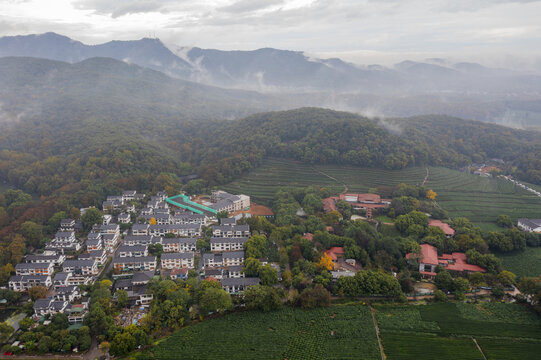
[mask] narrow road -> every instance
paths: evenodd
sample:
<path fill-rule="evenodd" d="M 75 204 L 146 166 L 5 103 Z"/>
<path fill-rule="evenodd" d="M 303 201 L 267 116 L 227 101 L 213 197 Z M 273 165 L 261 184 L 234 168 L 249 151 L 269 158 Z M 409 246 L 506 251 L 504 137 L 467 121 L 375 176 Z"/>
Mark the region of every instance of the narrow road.
<path fill-rule="evenodd" d="M 487 360 L 487 359 L 481 348 L 474 337 L 472 337 L 472 339 L 478 349 L 482 355 L 485 360 Z"/>
<path fill-rule="evenodd" d="M 376 332 L 377 337 L 380 351 L 381 359 L 382 360 L 386 360 L 386 356 L 384 352 L 380 336 L 380 332 L 379 327 L 376 320 L 375 313 L 375 309 L 371 306 L 370 305 L 370 309 L 374 325 Z"/>
<path fill-rule="evenodd" d="M 342 182 L 336 178 L 324 172 L 319 170 L 314 167 L 311 168 L 316 172 L 320 173 L 320 174 L 325 176 L 331 179 L 344 186 L 344 189 L 341 194 L 344 194 L 348 192 L 349 190 L 349 186 L 345 183 Z"/>
<path fill-rule="evenodd" d="M 422 186 L 424 186 L 427 181 L 428 181 L 429 175 L 429 169 L 430 168 L 426 167 L 426 175 L 421 185 Z"/>

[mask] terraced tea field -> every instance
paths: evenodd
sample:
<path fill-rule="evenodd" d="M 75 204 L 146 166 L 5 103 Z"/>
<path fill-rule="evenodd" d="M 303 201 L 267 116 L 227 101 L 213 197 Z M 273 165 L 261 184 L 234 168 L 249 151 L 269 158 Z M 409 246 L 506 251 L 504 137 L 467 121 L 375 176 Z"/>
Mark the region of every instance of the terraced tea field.
<path fill-rule="evenodd" d="M 309 310 L 290 308 L 268 313 L 252 312 L 242 312 L 229 315 L 182 329 L 151 348 L 148 355 L 156 359 L 309 359 L 379 359 L 379 350 L 375 331 L 368 306 L 335 306 L 330 308 Z"/>
<path fill-rule="evenodd" d="M 288 308 L 268 313 L 248 312 L 235 313 L 189 326 L 158 342 L 145 352 L 132 354 L 131 359 L 255 359 L 381 359 L 375 330 L 368 305 L 336 305 L 328 308 L 307 310 Z M 526 308 L 516 304 L 489 303 L 475 304 L 449 303 L 439 303 L 428 305 L 408 305 L 374 304 L 377 322 L 380 330 L 384 352 L 388 360 L 401 359 L 432 360 L 460 359 L 483 360 L 483 354 L 489 359 L 535 359 L 541 348 L 541 318 Z"/>
<path fill-rule="evenodd" d="M 411 306 L 382 305 L 376 306 L 378 324 L 381 331 L 383 346 L 388 359 L 484 359 L 483 354 L 489 359 L 535 359 L 541 348 L 541 318 L 526 308 L 516 304 L 488 303 L 474 304 L 452 303 L 440 303 L 420 306 Z M 473 340 L 475 338 L 479 345 L 481 352 Z"/>
<path fill-rule="evenodd" d="M 278 190 L 284 187 L 305 187 L 311 185 L 318 185 L 328 188 L 337 193 L 341 192 L 346 188 L 351 192 L 366 192 L 370 187 L 385 186 L 394 186 L 400 183 L 421 184 L 426 176 L 426 169 L 420 167 L 392 171 L 380 169 L 351 167 L 352 166 L 322 165 L 313 166 L 292 160 L 282 159 L 268 159 L 258 168 L 224 187 L 225 190 L 235 193 L 244 193 L 251 196 L 257 201 L 268 204 Z M 450 217 L 465 216 L 486 230 L 492 230 L 497 216 L 506 213 L 514 219 L 521 217 L 541 217 L 541 198 L 516 186 L 509 182 L 501 179 L 489 179 L 444 168 L 431 167 L 426 185 L 438 192 L 437 200 L 440 206 L 449 212 Z"/>
<path fill-rule="evenodd" d="M 493 223 L 499 214 L 507 214 L 515 220 L 521 217 L 535 217 L 537 213 L 541 217 L 541 198 L 502 179 L 491 179 L 463 173 L 453 170 L 442 168 L 430 168 L 430 177 L 425 185 L 437 191 L 437 202 L 452 216 L 464 216 L 476 223 Z"/>
<path fill-rule="evenodd" d="M 528 247 L 522 252 L 515 252 L 508 254 L 497 254 L 497 257 L 502 261 L 504 268 L 520 276 L 541 276 L 541 247 L 533 248 Z"/>

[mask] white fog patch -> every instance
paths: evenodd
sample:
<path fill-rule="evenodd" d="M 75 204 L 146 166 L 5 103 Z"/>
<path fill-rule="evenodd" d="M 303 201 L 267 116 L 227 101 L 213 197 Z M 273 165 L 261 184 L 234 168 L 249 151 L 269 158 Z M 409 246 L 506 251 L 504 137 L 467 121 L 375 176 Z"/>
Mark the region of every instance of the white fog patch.
<path fill-rule="evenodd" d="M 359 113 L 359 114 L 370 119 L 381 119 L 385 118 L 385 116 L 383 112 L 379 109 L 372 107 L 366 107 L 356 112 Z"/>
<path fill-rule="evenodd" d="M 4 104 L 0 103 L 0 124 L 5 125 L 11 125 L 19 123 L 25 116 L 26 115 L 24 111 L 17 114 L 13 114 L 4 110 L 2 105 Z"/>
<path fill-rule="evenodd" d="M 378 120 L 378 125 L 384 128 L 391 133 L 397 135 L 401 135 L 403 131 L 402 127 L 398 124 L 394 123 L 390 123 L 384 119 L 380 118 Z"/>

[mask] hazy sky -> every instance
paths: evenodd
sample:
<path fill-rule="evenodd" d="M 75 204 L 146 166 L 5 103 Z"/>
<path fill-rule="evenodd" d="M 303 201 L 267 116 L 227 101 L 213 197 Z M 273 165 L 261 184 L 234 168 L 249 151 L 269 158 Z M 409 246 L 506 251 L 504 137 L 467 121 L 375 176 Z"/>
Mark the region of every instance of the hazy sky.
<path fill-rule="evenodd" d="M 491 62 L 510 62 L 525 59 L 541 67 L 541 0 L 324 0 L 49 0 L 0 0 L 0 36 L 39 33 L 53 31 L 90 44 L 100 43 L 115 39 L 126 40 L 157 36 L 169 46 L 195 46 L 228 50 L 268 47 L 305 51 L 319 56 L 337 56 L 361 63 L 387 63 L 407 58 L 446 57 Z"/>

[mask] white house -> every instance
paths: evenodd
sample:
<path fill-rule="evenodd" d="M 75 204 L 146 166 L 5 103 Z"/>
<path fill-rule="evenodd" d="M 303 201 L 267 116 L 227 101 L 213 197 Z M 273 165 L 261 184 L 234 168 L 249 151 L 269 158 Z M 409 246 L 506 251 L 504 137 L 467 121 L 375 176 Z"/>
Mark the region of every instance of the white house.
<path fill-rule="evenodd" d="M 164 253 L 165 252 L 192 252 L 196 250 L 196 246 L 197 240 L 196 238 L 163 238 L 162 243 Z"/>
<path fill-rule="evenodd" d="M 20 263 L 15 266 L 16 275 L 52 275 L 54 271 L 53 263 Z"/>
<path fill-rule="evenodd" d="M 194 255 L 193 251 L 188 253 L 163 253 L 161 256 L 161 267 L 165 269 L 182 268 L 194 268 Z"/>
<path fill-rule="evenodd" d="M 237 294 L 241 293 L 246 290 L 247 286 L 253 286 L 259 284 L 260 280 L 259 278 L 249 277 L 233 278 L 224 278 L 220 280 L 221 285 L 223 290 L 224 290 L 230 294 Z"/>
<path fill-rule="evenodd" d="M 232 238 L 234 237 L 211 237 L 210 242 L 210 251 L 228 251 L 243 250 L 244 243 L 249 239 L 246 237 Z"/>
<path fill-rule="evenodd" d="M 122 258 L 118 257 L 113 260 L 113 266 L 117 273 L 139 271 L 154 271 L 156 268 L 156 258 L 153 256 L 147 256 L 143 257 L 124 257 Z"/>
<path fill-rule="evenodd" d="M 42 275 L 14 275 L 10 277 L 8 283 L 9 289 L 15 291 L 22 292 L 26 291 L 31 288 L 37 286 L 43 286 L 49 288 L 52 284 L 51 276 L 47 275 L 48 276 Z"/>
<path fill-rule="evenodd" d="M 517 227 L 522 230 L 528 232 L 536 232 L 541 233 L 541 219 L 531 219 L 521 218 L 519 219 L 518 220 Z"/>
<path fill-rule="evenodd" d="M 98 273 L 97 261 L 94 259 L 79 259 L 77 260 L 66 260 L 63 265 L 63 272 L 70 272 L 74 275 L 88 276 L 97 275 Z"/>

